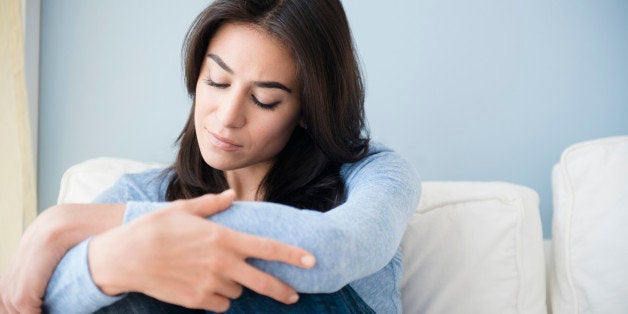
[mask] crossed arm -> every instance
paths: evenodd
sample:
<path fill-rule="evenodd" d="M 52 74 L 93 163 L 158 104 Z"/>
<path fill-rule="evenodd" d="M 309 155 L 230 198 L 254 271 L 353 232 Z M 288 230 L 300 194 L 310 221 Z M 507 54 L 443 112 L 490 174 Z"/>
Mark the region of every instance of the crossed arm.
<path fill-rule="evenodd" d="M 357 163 L 344 166 L 341 173 L 346 182 L 348 195 L 346 203 L 326 213 L 304 210 L 297 210 L 288 206 L 262 202 L 236 202 L 226 210 L 208 217 L 211 222 L 250 234 L 262 236 L 300 247 L 312 253 L 316 258 L 316 265 L 309 270 L 290 265 L 299 265 L 297 261 L 280 263 L 261 259 L 252 260 L 252 264 L 261 270 L 281 280 L 301 292 L 332 292 L 355 280 L 372 274 L 389 262 L 398 247 L 408 218 L 417 204 L 420 193 L 418 178 L 410 165 L 393 152 L 380 151 L 365 158 Z M 87 242 L 83 242 L 69 252 L 60 263 L 49 285 L 46 300 L 51 309 L 69 306 L 75 309 L 76 304 L 56 296 L 85 292 L 85 284 L 95 284 L 91 282 L 76 282 L 77 272 L 70 270 L 76 265 L 83 265 L 87 269 Z M 124 221 L 128 222 L 170 204 L 144 201 L 126 203 Z M 97 302 L 115 302 L 102 298 Z M 108 304 L 97 304 L 102 307 Z"/>

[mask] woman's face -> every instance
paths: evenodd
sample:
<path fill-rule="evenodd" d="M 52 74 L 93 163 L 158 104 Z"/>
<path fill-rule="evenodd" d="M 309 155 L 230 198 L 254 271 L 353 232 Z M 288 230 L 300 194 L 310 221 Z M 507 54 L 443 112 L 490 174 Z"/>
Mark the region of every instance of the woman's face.
<path fill-rule="evenodd" d="M 219 28 L 209 44 L 196 86 L 194 119 L 197 139 L 204 161 L 212 167 L 225 171 L 255 166 L 270 167 L 274 158 L 285 146 L 300 118 L 300 109 L 295 62 L 288 50 L 276 39 L 249 24 L 225 24 Z"/>

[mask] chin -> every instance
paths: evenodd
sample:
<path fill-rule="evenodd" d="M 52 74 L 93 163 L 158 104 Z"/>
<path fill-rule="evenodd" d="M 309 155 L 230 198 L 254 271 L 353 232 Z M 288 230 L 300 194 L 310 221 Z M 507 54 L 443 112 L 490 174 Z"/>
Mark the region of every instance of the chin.
<path fill-rule="evenodd" d="M 223 171 L 228 171 L 238 169 L 242 167 L 242 165 L 227 161 L 223 160 L 219 160 L 216 158 L 203 158 L 206 164 L 215 169 Z"/>
<path fill-rule="evenodd" d="M 219 151 L 215 151 L 210 148 L 201 149 L 201 154 L 202 158 L 206 164 L 218 170 L 226 171 L 236 169 L 241 167 L 241 162 L 242 158 L 236 158 L 236 156 L 223 156 Z"/>

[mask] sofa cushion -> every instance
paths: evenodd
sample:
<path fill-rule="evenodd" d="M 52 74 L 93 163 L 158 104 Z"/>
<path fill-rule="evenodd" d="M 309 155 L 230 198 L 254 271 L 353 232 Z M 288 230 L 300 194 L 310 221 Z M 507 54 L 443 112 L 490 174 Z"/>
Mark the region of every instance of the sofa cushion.
<path fill-rule="evenodd" d="M 404 313 L 546 313 L 544 260 L 542 232 L 538 204 L 538 195 L 531 189 L 507 183 L 491 182 L 424 182 L 421 201 L 410 222 L 402 243 L 404 273 L 401 288 Z"/>
<path fill-rule="evenodd" d="M 554 167 L 553 178 L 554 207 L 553 234 L 553 247 L 555 267 L 550 280 L 553 313 L 628 313 L 628 136 L 601 139 L 573 145 L 564 151 L 558 164 Z"/>
<path fill-rule="evenodd" d="M 111 186 L 125 173 L 139 173 L 154 168 L 163 167 L 163 165 L 156 163 L 147 163 L 124 159 L 102 157 L 88 160 L 70 167 L 64 174 L 61 179 L 60 190 L 57 203 L 89 203 L 97 196 Z"/>

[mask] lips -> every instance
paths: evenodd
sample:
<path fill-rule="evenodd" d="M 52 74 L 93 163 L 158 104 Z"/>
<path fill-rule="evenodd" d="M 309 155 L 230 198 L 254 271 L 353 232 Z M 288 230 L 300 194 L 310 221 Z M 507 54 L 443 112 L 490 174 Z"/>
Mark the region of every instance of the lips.
<path fill-rule="evenodd" d="M 243 146 L 235 143 L 234 141 L 220 136 L 207 130 L 209 141 L 216 147 L 222 150 L 229 151 L 234 151 L 239 149 L 243 147 Z"/>

